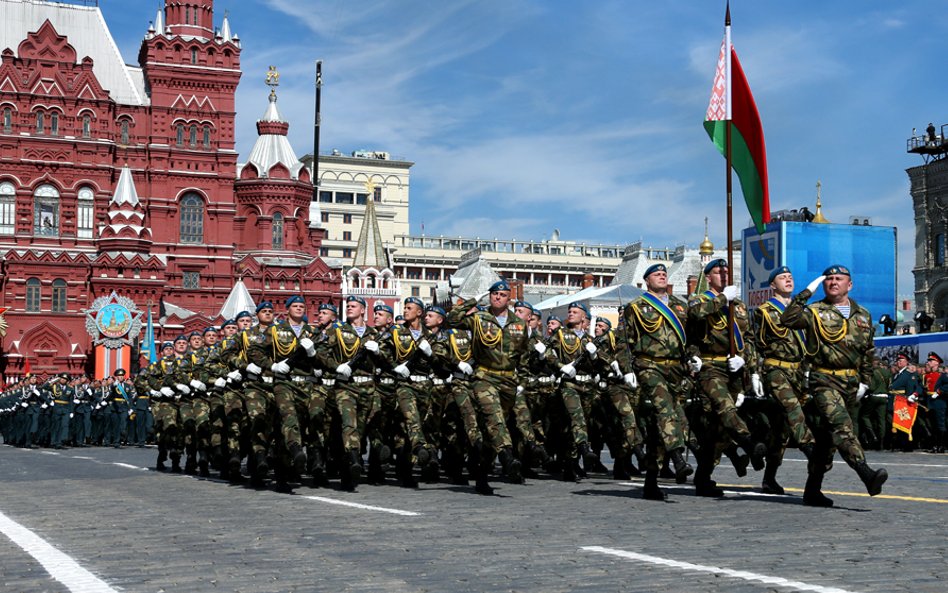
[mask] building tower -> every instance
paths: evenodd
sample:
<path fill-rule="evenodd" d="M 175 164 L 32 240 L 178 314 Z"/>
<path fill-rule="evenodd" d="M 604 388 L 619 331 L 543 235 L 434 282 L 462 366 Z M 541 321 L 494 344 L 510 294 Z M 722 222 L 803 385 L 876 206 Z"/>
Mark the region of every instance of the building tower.
<path fill-rule="evenodd" d="M 397 314 L 401 309 L 401 289 L 400 282 L 391 269 L 390 258 L 383 243 L 373 199 L 368 199 L 366 204 L 363 222 L 351 266 L 344 275 L 342 285 L 343 298 L 350 295 L 360 296 L 366 300 L 370 314 L 368 321 L 372 323 L 371 312 L 373 306 L 380 303 L 390 305 Z M 372 196 L 375 192 L 371 181 L 366 183 L 367 195 Z"/>
<path fill-rule="evenodd" d="M 912 198 L 915 217 L 915 264 L 913 270 L 915 282 L 915 301 L 916 311 L 925 313 L 934 319 L 933 329 L 939 331 L 948 324 L 948 252 L 946 237 L 948 233 L 948 153 L 945 124 L 938 130 L 930 123 L 924 135 L 915 135 L 907 141 L 908 152 L 921 155 L 925 164 L 906 169 L 911 185 L 910 194 Z"/>
<path fill-rule="evenodd" d="M 714 244 L 709 240 L 708 222 L 708 218 L 705 216 L 705 230 L 704 239 L 699 246 L 699 253 L 701 265 L 702 267 L 711 261 L 714 251 Z"/>

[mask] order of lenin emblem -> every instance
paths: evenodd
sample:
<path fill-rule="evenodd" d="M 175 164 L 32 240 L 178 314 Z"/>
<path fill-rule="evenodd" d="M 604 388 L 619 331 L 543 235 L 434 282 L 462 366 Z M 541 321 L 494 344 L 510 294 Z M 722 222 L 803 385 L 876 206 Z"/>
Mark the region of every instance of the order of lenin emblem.
<path fill-rule="evenodd" d="M 97 298 L 90 309 L 86 311 L 86 331 L 93 337 L 95 345 L 104 345 L 108 348 L 120 348 L 126 345 L 131 345 L 134 339 L 140 333 L 142 325 L 141 319 L 142 313 L 131 299 L 120 296 L 113 292 L 110 296 Z"/>

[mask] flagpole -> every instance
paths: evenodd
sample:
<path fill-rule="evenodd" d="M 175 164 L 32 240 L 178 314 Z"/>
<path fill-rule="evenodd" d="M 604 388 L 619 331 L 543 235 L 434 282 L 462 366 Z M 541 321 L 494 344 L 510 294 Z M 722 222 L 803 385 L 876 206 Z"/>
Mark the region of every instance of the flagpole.
<path fill-rule="evenodd" d="M 728 0 L 726 11 L 725 26 L 725 73 L 727 81 L 725 137 L 726 179 L 726 210 L 728 275 L 727 284 L 733 284 L 733 236 L 732 213 L 732 99 L 731 61 L 730 16 Z M 736 346 L 733 328 L 734 323 L 733 312 L 734 307 L 728 306 L 728 319 L 729 349 L 731 357 L 736 354 Z"/>

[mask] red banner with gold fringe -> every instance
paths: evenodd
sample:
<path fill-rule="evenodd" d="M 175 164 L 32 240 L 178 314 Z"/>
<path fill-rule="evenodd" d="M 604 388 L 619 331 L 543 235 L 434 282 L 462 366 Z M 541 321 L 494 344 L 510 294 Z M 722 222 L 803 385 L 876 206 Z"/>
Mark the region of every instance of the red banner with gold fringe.
<path fill-rule="evenodd" d="M 902 431 L 908 434 L 909 441 L 912 441 L 912 430 L 917 416 L 918 404 L 909 402 L 907 396 L 903 395 L 895 395 L 892 425 L 892 432 Z"/>

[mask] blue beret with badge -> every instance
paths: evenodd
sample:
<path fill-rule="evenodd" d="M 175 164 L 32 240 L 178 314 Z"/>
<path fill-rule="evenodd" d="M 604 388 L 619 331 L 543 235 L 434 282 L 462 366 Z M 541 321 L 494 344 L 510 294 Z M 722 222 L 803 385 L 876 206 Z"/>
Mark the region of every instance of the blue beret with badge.
<path fill-rule="evenodd" d="M 598 317 L 596 321 L 598 322 L 596 323 L 602 323 L 606 325 L 608 329 L 612 330 L 612 323 L 608 318 L 602 317 Z"/>
<path fill-rule="evenodd" d="M 166 341 L 162 343 L 161 348 L 162 350 L 166 348 L 173 348 L 173 342 L 169 341 Z"/>
<path fill-rule="evenodd" d="M 265 309 L 269 309 L 273 310 L 273 306 L 272 302 L 268 301 L 264 301 L 259 304 L 258 304 L 256 308 L 256 312 L 258 313 Z"/>
<path fill-rule="evenodd" d="M 300 303 L 305 304 L 305 300 L 300 295 L 294 295 L 286 299 L 285 304 L 286 308 L 288 308 L 292 305 L 296 303 Z"/>
<path fill-rule="evenodd" d="M 418 306 L 424 310 L 425 306 L 421 299 L 417 297 L 411 296 L 404 299 L 404 305 L 413 304 Z"/>
<path fill-rule="evenodd" d="M 178 336 L 177 336 L 174 341 L 176 342 L 181 341 L 188 342 L 188 336 L 182 334 Z"/>
<path fill-rule="evenodd" d="M 203 333 L 195 330 L 191 332 L 188 336 L 189 339 L 196 336 L 197 337 L 202 337 Z"/>
<path fill-rule="evenodd" d="M 252 314 L 247 311 L 242 311 L 237 314 L 235 318 L 235 322 L 243 318 L 252 318 L 253 316 Z"/>
<path fill-rule="evenodd" d="M 829 267 L 824 270 L 823 275 L 825 276 L 836 275 L 840 275 L 851 276 L 850 270 L 846 266 L 836 264 Z"/>
<path fill-rule="evenodd" d="M 355 295 L 351 295 L 346 298 L 346 303 L 355 302 L 360 304 L 364 307 L 368 306 L 367 305 L 366 301 L 361 297 Z"/>
<path fill-rule="evenodd" d="M 221 326 L 222 328 L 228 326 L 236 325 L 236 319 L 229 319 L 224 322 L 223 322 Z"/>
<path fill-rule="evenodd" d="M 514 307 L 517 308 L 523 307 L 528 309 L 533 310 L 533 308 L 532 304 L 526 301 L 522 300 L 516 300 L 514 303 Z"/>
<path fill-rule="evenodd" d="M 554 314 L 550 314 L 547 319 L 547 322 L 553 321 L 560 322 L 561 324 L 562 321 L 560 317 Z"/>
<path fill-rule="evenodd" d="M 532 314 L 542 318 L 542 312 L 538 309 L 535 307 L 531 306 L 531 310 Z"/>
<path fill-rule="evenodd" d="M 338 315 L 338 310 L 336 306 L 330 303 L 324 303 L 319 306 L 318 310 L 327 310 L 333 312 L 333 313 Z"/>
<path fill-rule="evenodd" d="M 446 317 L 446 313 L 444 309 L 438 306 L 430 305 L 424 309 L 428 312 L 433 312 L 438 314 L 443 317 Z"/>
<path fill-rule="evenodd" d="M 208 326 L 210 327 L 205 328 L 203 332 L 204 336 L 208 333 L 215 332 L 215 334 L 218 330 L 217 327 L 213 326 Z"/>
<path fill-rule="evenodd" d="M 791 273 L 790 267 L 786 266 L 779 266 L 770 273 L 769 278 L 769 283 L 773 283 L 777 276 L 787 273 Z"/>
<path fill-rule="evenodd" d="M 568 309 L 577 308 L 582 310 L 586 314 L 587 318 L 591 317 L 590 312 L 588 308 L 584 303 L 580 302 L 573 302 L 568 305 Z"/>
<path fill-rule="evenodd" d="M 382 311 L 394 315 L 394 311 L 392 307 L 383 303 L 379 303 L 374 306 L 373 311 L 376 312 Z"/>
<path fill-rule="evenodd" d="M 710 273 L 713 269 L 718 267 L 727 268 L 729 267 L 727 262 L 728 261 L 722 258 L 717 259 L 712 259 L 704 268 L 704 274 L 706 275 Z"/>
<path fill-rule="evenodd" d="M 652 274 L 659 271 L 667 273 L 667 269 L 665 265 L 661 263 L 657 263 L 650 266 L 646 269 L 642 279 L 646 279 Z"/>
<path fill-rule="evenodd" d="M 488 291 L 490 293 L 502 291 L 510 291 L 510 285 L 505 279 L 501 278 L 490 287 Z"/>

